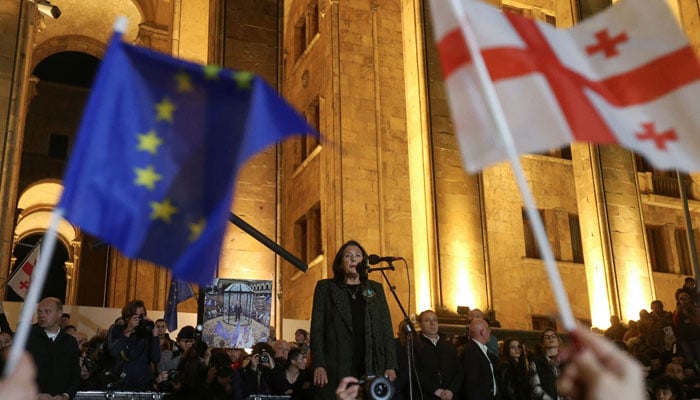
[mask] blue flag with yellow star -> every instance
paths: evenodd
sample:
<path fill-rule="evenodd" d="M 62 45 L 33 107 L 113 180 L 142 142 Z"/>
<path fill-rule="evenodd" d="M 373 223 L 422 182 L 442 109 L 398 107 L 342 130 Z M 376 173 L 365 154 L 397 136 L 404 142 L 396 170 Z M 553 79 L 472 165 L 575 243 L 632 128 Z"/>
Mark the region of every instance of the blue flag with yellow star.
<path fill-rule="evenodd" d="M 176 330 L 178 326 L 178 304 L 194 296 L 192 288 L 190 284 L 177 279 L 171 279 L 170 289 L 169 287 L 167 302 L 164 314 L 164 318 L 167 323 L 168 330 L 172 332 Z"/>
<path fill-rule="evenodd" d="M 215 273 L 238 170 L 247 159 L 278 141 L 296 134 L 317 134 L 297 112 L 260 78 L 250 73 L 199 65 L 124 43 L 120 33 L 114 33 L 93 85 L 64 178 L 64 189 L 59 205 L 66 219 L 117 248 L 128 257 L 144 259 L 171 269 L 174 278 L 210 285 Z"/>

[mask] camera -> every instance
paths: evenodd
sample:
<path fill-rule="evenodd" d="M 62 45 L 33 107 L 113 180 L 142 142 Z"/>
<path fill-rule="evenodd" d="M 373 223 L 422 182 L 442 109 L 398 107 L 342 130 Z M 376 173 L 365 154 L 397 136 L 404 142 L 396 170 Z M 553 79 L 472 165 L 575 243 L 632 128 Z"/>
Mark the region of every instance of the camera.
<path fill-rule="evenodd" d="M 365 398 L 373 400 L 390 400 L 394 395 L 395 390 L 393 384 L 385 376 L 367 375 L 359 380 L 357 384 L 361 386 L 363 394 L 362 398 Z"/>
<path fill-rule="evenodd" d="M 145 337 L 153 335 L 152 332 L 155 327 L 155 323 L 153 321 L 145 319 L 141 316 L 138 324 L 134 331 L 137 336 Z"/>
<path fill-rule="evenodd" d="M 260 356 L 259 360 L 261 364 L 269 364 L 270 360 L 270 357 L 268 353 L 266 352 L 262 352 L 260 355 Z"/>
<path fill-rule="evenodd" d="M 180 383 L 181 381 L 181 371 L 174 369 L 172 369 L 168 371 L 168 381 L 172 383 Z"/>

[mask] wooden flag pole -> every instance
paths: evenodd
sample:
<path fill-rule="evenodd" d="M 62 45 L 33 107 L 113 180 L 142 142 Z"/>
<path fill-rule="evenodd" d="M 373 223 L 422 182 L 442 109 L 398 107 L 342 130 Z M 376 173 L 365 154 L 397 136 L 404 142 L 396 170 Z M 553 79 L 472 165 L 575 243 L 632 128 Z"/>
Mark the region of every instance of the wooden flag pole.
<path fill-rule="evenodd" d="M 516 147 L 502 107 L 480 51 L 475 35 L 471 28 L 465 11 L 460 0 L 451 0 L 452 7 L 455 12 L 477 74 L 481 89 L 486 98 L 488 109 L 495 124 L 509 158 L 526 210 L 528 218 L 532 223 L 532 228 L 545 263 L 546 269 L 558 308 L 563 326 L 568 332 L 573 332 L 577 326 L 573 315 L 568 297 L 558 270 L 544 225 L 525 177 Z"/>
<path fill-rule="evenodd" d="M 7 378 L 14 370 L 25 348 L 32 324 L 33 315 L 39 301 L 39 297 L 43 290 L 49 267 L 54 251 L 56 241 L 58 224 L 62 217 L 63 213 L 63 209 L 55 209 L 52 214 L 49 226 L 44 236 L 40 250 L 38 264 L 32 273 L 31 281 L 27 295 L 23 304 L 18 324 L 17 330 L 14 335 L 11 348 L 3 374 Z"/>

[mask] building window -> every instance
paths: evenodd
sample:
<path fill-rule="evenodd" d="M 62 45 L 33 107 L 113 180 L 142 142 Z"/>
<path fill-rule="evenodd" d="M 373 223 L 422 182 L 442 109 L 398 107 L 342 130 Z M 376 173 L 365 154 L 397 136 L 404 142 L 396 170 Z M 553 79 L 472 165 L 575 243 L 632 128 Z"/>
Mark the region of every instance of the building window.
<path fill-rule="evenodd" d="M 67 160 L 68 151 L 68 147 L 69 139 L 67 135 L 61 134 L 50 134 L 49 146 L 48 155 L 49 157 L 63 160 Z"/>
<path fill-rule="evenodd" d="M 535 315 L 531 315 L 532 326 L 532 330 L 537 331 L 542 331 L 545 329 L 549 328 L 557 330 L 557 324 L 555 319 L 549 316 Z"/>
<path fill-rule="evenodd" d="M 664 237 L 663 227 L 659 226 L 647 226 L 646 229 L 649 252 L 650 258 L 652 265 L 652 270 L 655 272 L 663 272 L 667 273 L 670 272 L 669 265 L 666 254 L 666 247 Z"/>
<path fill-rule="evenodd" d="M 525 256 L 528 258 L 542 259 L 540 252 L 535 235 L 532 228 L 532 224 L 527 214 L 526 210 L 522 209 L 522 214 L 524 234 L 525 248 Z M 543 221 L 544 221 L 542 210 L 538 210 Z"/>
<path fill-rule="evenodd" d="M 687 233 L 685 229 L 675 229 L 675 236 L 676 248 L 680 269 L 680 273 L 684 275 L 693 275 L 693 268 L 690 253 L 688 237 Z"/>
<path fill-rule="evenodd" d="M 295 62 L 299 59 L 304 52 L 307 46 L 306 33 L 306 17 L 305 15 L 300 18 L 295 26 L 294 31 L 294 58 Z"/>
<path fill-rule="evenodd" d="M 321 235 L 321 219 L 320 202 L 318 202 L 295 222 L 294 231 L 294 240 L 298 258 L 307 263 L 311 262 L 317 257 L 322 254 Z"/>
<path fill-rule="evenodd" d="M 319 32 L 319 12 L 318 1 L 316 0 L 311 2 L 309 6 L 308 19 L 307 26 L 308 24 L 308 33 L 307 37 L 309 43 Z"/>
<path fill-rule="evenodd" d="M 573 214 L 569 214 L 569 226 L 571 239 L 572 253 L 572 261 L 576 263 L 584 263 L 584 255 L 582 243 L 581 233 L 579 219 L 578 215 Z"/>
<path fill-rule="evenodd" d="M 313 152 L 319 144 L 319 137 L 312 135 L 305 135 L 303 136 L 297 136 L 292 139 L 294 150 L 293 158 L 294 162 L 294 169 L 299 168 L 304 162 Z M 302 114 L 309 124 L 318 131 L 320 131 L 320 115 L 319 96 L 317 95 Z"/>

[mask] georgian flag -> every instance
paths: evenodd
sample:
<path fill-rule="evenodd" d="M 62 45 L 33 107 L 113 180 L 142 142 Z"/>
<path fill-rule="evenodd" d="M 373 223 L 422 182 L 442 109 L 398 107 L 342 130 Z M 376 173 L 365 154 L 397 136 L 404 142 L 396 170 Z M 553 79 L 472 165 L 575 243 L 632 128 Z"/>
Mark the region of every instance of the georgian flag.
<path fill-rule="evenodd" d="M 568 30 L 559 30 L 547 24 L 504 13 L 480 1 L 468 0 L 431 0 L 435 32 L 456 133 L 467 170 L 474 172 L 508 157 L 485 101 L 459 21 L 464 18 L 473 31 L 480 49 L 512 133 L 518 153 L 533 153 L 567 145 L 572 142 L 617 143 L 643 155 L 659 169 L 680 169 L 687 172 L 700 171 L 700 64 L 671 12 L 663 0 L 624 0 Z"/>
<path fill-rule="evenodd" d="M 34 268 L 37 264 L 41 246 L 41 242 L 38 242 L 33 248 L 30 253 L 26 256 L 21 265 L 16 268 L 14 274 L 10 279 L 7 285 L 13 289 L 15 293 L 23 298 L 25 298 L 27 294 L 31 280 L 32 273 Z"/>

